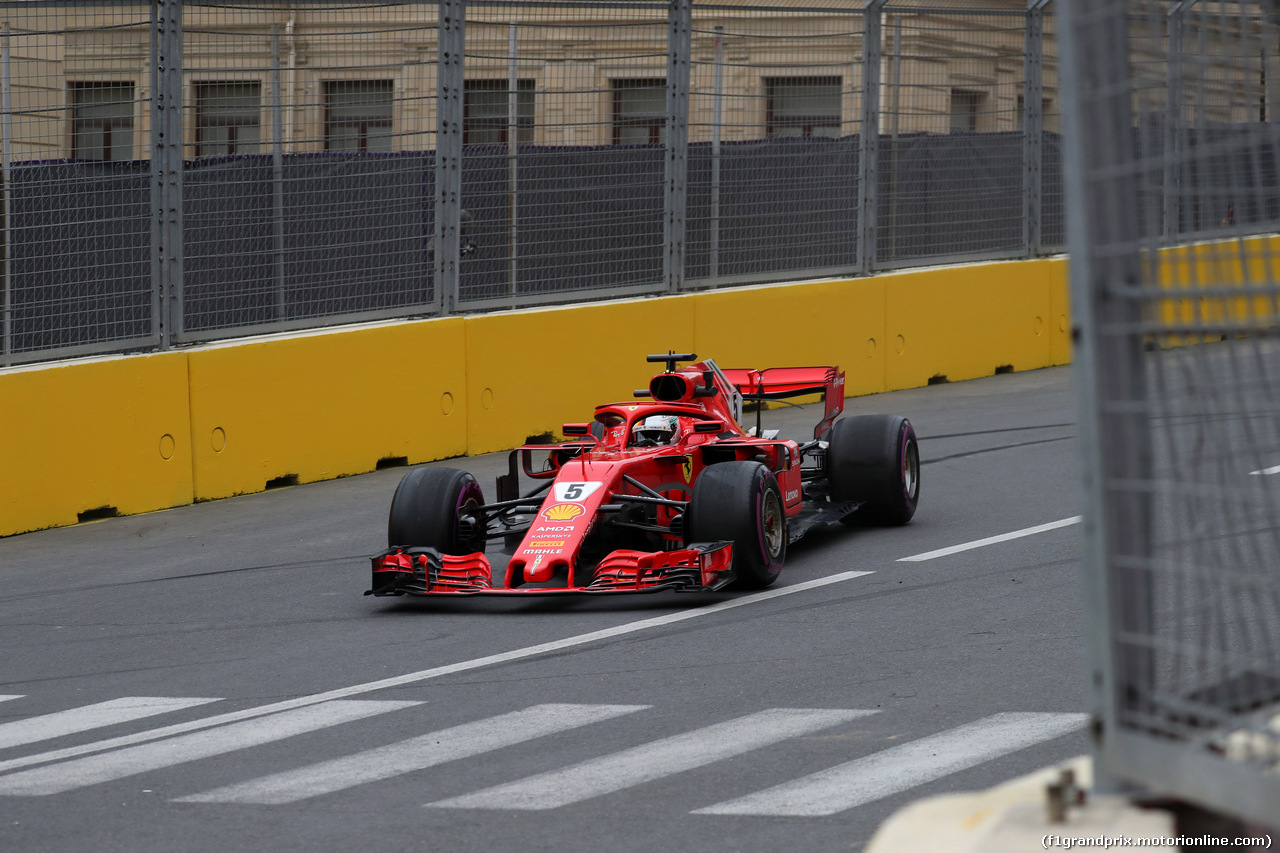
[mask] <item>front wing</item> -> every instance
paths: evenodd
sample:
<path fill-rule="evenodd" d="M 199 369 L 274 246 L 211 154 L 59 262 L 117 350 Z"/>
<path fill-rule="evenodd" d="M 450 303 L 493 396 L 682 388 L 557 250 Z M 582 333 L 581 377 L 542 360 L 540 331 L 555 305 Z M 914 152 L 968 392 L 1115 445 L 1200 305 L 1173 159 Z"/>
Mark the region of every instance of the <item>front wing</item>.
<path fill-rule="evenodd" d="M 430 548 L 391 549 L 372 558 L 372 587 L 365 595 L 385 596 L 416 595 L 539 595 L 648 593 L 669 590 L 680 592 L 707 592 L 721 590 L 735 579 L 732 570 L 732 542 L 692 543 L 688 548 L 665 552 L 613 551 L 600 562 L 590 583 L 584 586 L 530 586 L 511 589 L 493 586 L 492 566 L 482 552 L 461 556 L 443 555 Z"/>

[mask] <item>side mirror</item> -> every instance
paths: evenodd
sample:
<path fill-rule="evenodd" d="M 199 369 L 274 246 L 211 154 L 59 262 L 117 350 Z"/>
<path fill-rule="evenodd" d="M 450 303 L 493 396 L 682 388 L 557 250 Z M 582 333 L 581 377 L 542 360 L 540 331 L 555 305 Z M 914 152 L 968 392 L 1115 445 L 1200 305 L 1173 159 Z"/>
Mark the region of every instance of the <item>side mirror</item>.
<path fill-rule="evenodd" d="M 702 420 L 695 422 L 693 430 L 697 434 L 720 434 L 726 430 L 726 426 L 724 422 L 718 418 L 714 420 Z"/>

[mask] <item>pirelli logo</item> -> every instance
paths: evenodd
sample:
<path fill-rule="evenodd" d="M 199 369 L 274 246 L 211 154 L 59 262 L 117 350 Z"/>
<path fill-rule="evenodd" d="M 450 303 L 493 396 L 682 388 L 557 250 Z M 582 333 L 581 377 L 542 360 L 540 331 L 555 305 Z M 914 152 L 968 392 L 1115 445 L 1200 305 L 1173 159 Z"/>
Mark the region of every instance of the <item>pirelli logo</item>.
<path fill-rule="evenodd" d="M 562 547 L 566 544 L 566 540 L 534 540 L 529 543 L 528 547 L 533 548 L 551 548 Z"/>

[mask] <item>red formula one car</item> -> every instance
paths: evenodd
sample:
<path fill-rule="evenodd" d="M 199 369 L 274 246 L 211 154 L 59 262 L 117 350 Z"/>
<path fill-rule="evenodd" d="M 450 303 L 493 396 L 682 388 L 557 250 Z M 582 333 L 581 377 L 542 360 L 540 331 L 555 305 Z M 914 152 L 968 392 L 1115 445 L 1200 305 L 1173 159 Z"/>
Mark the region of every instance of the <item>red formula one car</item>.
<path fill-rule="evenodd" d="M 880 524 L 905 524 L 917 507 L 920 479 L 918 445 L 912 426 L 904 417 L 873 415 L 842 419 L 844 374 L 835 367 L 730 370 L 687 353 L 648 356 L 667 367 L 634 396 L 648 400 L 599 405 L 592 423 L 564 424 L 565 443 L 523 446 L 511 452 L 509 472 L 497 478 L 497 500 L 488 503 L 472 474 L 450 468 L 417 468 L 403 477 L 392 500 L 388 528 L 389 549 L 372 559 L 372 595 L 565 594 L 721 590 L 732 583 L 741 588 L 763 588 L 778 578 L 789 544 L 817 525 L 850 521 L 856 516 Z M 811 439 L 801 444 L 758 429 L 742 427 L 743 405 L 816 394 L 822 394 L 826 410 Z M 484 547 L 495 539 L 505 543 L 499 584 Z M 536 485 L 523 493 L 520 475 Z"/>

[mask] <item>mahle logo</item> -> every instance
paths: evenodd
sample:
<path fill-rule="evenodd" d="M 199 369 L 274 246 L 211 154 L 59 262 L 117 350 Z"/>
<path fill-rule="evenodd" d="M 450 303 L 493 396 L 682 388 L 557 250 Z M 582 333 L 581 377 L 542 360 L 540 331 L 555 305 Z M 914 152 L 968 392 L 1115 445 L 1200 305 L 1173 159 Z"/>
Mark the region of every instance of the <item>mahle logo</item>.
<path fill-rule="evenodd" d="M 582 515 L 586 511 L 581 505 L 564 503 L 551 506 L 542 513 L 543 517 L 549 520 L 556 521 L 565 521 L 570 520 Z"/>

